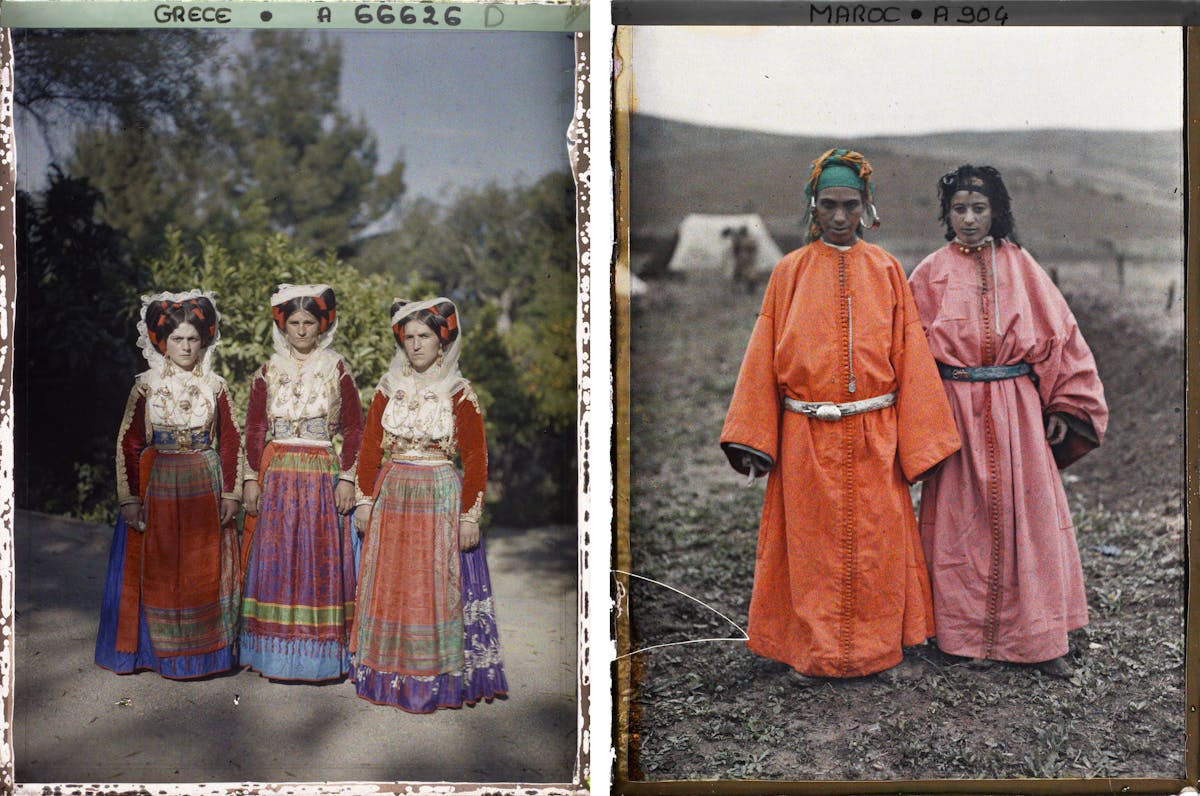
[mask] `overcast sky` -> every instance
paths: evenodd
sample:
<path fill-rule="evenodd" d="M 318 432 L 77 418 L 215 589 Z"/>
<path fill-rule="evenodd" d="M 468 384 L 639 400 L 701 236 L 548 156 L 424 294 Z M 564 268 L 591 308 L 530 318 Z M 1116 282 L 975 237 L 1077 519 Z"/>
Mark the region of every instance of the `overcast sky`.
<path fill-rule="evenodd" d="M 796 134 L 863 135 L 965 130 L 1056 128 L 1163 130 L 1182 128 L 1182 29 L 1134 27 L 1075 28 L 847 27 L 768 28 L 646 27 L 635 28 L 632 61 L 639 112 L 703 124 Z"/>

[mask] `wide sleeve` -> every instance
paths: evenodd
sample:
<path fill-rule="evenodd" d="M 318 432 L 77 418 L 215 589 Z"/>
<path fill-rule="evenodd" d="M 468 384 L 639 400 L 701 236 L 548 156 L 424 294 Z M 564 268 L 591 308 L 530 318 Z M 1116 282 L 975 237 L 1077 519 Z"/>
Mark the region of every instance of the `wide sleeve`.
<path fill-rule="evenodd" d="M 349 369 L 343 360 L 338 363 L 339 420 L 343 440 L 340 461 L 341 470 L 340 479 L 355 483 L 357 460 L 363 439 L 364 427 L 362 408 L 358 390 Z"/>
<path fill-rule="evenodd" d="M 454 397 L 454 410 L 459 452 L 463 469 L 461 501 L 462 510 L 461 519 L 478 523 L 482 514 L 487 477 L 487 452 L 483 418 L 478 400 L 471 387 L 468 386 Z"/>
<path fill-rule="evenodd" d="M 245 428 L 245 457 L 244 480 L 258 480 L 267 437 L 267 395 L 266 370 L 264 366 L 255 376 L 251 384 L 247 409 Z"/>
<path fill-rule="evenodd" d="M 774 275 L 769 283 L 760 313 L 755 323 L 739 372 L 732 399 L 721 433 L 720 444 L 730 463 L 739 473 L 748 474 L 752 464 L 757 476 L 765 475 L 777 462 L 781 411 L 781 402 L 774 362 L 776 334 L 773 301 L 776 282 Z"/>
<path fill-rule="evenodd" d="M 357 476 L 359 503 L 368 502 L 375 496 L 375 483 L 381 464 L 383 455 L 382 446 L 382 417 L 388 403 L 388 397 L 378 390 L 376 390 L 367 414 L 357 461 Z"/>
<path fill-rule="evenodd" d="M 1042 300 L 1034 303 L 1034 311 L 1044 315 L 1043 322 L 1053 328 L 1048 336 L 1050 343 L 1043 358 L 1033 364 L 1044 414 L 1061 413 L 1067 417 L 1068 431 L 1062 442 L 1051 447 L 1058 468 L 1065 468 L 1102 443 L 1108 422 L 1108 410 L 1095 359 L 1080 330 L 1074 316 L 1062 295 L 1048 278 L 1038 281 Z"/>
<path fill-rule="evenodd" d="M 235 500 L 240 502 L 242 498 L 242 473 L 241 469 L 242 447 L 240 433 L 233 416 L 232 408 L 227 389 L 222 388 L 217 395 L 217 417 L 219 452 L 222 475 L 222 498 Z"/>
<path fill-rule="evenodd" d="M 144 391 L 140 384 L 135 384 L 129 395 L 117 436 L 116 458 L 117 492 L 120 505 L 139 503 L 139 479 L 140 457 L 148 444 L 146 432 L 146 403 Z"/>
<path fill-rule="evenodd" d="M 961 442 L 950 407 L 925 335 L 912 293 L 897 262 L 892 278 L 897 297 L 893 319 L 893 334 L 891 362 L 896 382 L 897 453 L 903 476 L 911 483 L 926 477 L 934 467 L 961 447 Z"/>

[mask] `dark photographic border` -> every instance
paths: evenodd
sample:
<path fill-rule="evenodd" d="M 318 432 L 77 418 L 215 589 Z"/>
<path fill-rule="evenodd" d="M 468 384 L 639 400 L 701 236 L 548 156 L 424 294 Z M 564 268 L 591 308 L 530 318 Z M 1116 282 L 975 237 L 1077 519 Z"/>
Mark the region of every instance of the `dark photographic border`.
<path fill-rule="evenodd" d="M 1200 228 L 1200 184 L 1193 178 L 1200 159 L 1200 122 L 1195 113 L 1200 101 L 1200 28 L 1181 26 L 1199 19 L 1193 4 L 1119 4 L 1088 2 L 1050 3 L 1008 3 L 1008 25 L 1147 25 L 1180 26 L 1184 41 L 1184 177 L 1188 190 L 1185 206 L 1185 355 L 1186 359 L 1184 552 L 1185 588 L 1185 633 L 1184 778 L 849 781 L 630 781 L 631 708 L 636 680 L 634 659 L 621 656 L 614 664 L 614 744 L 616 748 L 614 792 L 625 794 L 687 794 L 700 792 L 715 794 L 998 793 L 1165 793 L 1197 788 L 1200 765 L 1200 561 L 1192 553 L 1200 539 L 1191 519 L 1200 508 L 1200 473 L 1196 470 L 1200 447 L 1200 375 L 1192 363 L 1200 348 L 1200 244 L 1193 232 Z M 611 17 L 618 26 L 614 48 L 615 74 L 613 123 L 615 199 L 617 223 L 613 297 L 615 426 L 613 578 L 614 626 L 618 657 L 631 651 L 629 608 L 631 553 L 629 542 L 630 450 L 630 183 L 630 115 L 635 108 L 636 55 L 631 25 L 681 24 L 708 25 L 810 25 L 813 8 L 845 8 L 850 15 L 861 9 L 865 18 L 874 9 L 899 9 L 899 25 L 918 24 L 917 13 L 929 20 L 937 3 L 796 3 L 785 6 L 757 0 L 723 4 L 701 0 L 687 7 L 673 0 L 613 0 Z M 939 6 L 950 9 L 977 8 L 982 4 L 950 3 Z"/>

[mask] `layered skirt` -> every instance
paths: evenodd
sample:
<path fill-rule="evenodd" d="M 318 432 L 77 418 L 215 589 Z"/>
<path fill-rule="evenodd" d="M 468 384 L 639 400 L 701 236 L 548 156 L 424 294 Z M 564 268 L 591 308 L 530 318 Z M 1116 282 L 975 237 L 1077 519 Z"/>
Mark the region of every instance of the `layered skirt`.
<path fill-rule="evenodd" d="M 220 527 L 219 510 L 221 474 L 218 454 L 212 450 L 160 454 L 151 447 L 141 456 L 141 483 L 146 485 L 142 496 L 146 517 L 145 532 L 130 528 L 121 517 L 116 524 L 110 554 L 95 651 L 95 663 L 122 675 L 146 669 L 172 679 L 189 679 L 226 671 L 237 665 L 235 645 L 239 600 L 238 545 L 234 526 Z"/>
<path fill-rule="evenodd" d="M 455 708 L 504 695 L 508 690 L 500 655 L 494 604 L 483 542 L 471 551 L 459 551 L 459 532 L 461 477 L 449 462 L 423 463 L 392 462 L 385 464 L 378 477 L 377 493 L 364 539 L 351 648 L 355 659 L 353 674 L 357 694 L 368 701 L 398 707 L 409 712 L 426 713 L 441 708 Z"/>
<path fill-rule="evenodd" d="M 350 665 L 347 638 L 355 612 L 355 539 L 350 518 L 338 514 L 334 496 L 340 470 L 338 458 L 326 447 L 271 443 L 264 454 L 261 507 L 249 540 L 243 603 L 243 623 L 240 644 L 241 663 L 272 679 L 306 681 L 339 680 L 348 673 Z"/>

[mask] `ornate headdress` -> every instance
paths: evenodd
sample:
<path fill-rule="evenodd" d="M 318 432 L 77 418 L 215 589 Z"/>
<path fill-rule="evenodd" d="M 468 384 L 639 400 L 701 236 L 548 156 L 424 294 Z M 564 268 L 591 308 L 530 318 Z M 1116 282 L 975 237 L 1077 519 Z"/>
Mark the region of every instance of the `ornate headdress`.
<path fill-rule="evenodd" d="M 434 389 L 441 396 L 451 396 L 467 383 L 459 371 L 458 363 L 461 351 L 461 327 L 460 318 L 456 305 L 448 298 L 441 297 L 417 302 L 398 298 L 392 304 L 391 325 L 397 344 L 397 351 L 379 385 L 379 390 L 389 395 L 402 385 L 409 382 Z M 415 373 L 402 344 L 404 325 L 424 310 L 436 319 L 433 325 L 436 329 L 441 347 L 441 356 L 423 373 Z"/>
<path fill-rule="evenodd" d="M 188 321 L 203 335 L 208 337 L 201 359 L 196 366 L 196 375 L 206 375 L 212 373 L 211 364 L 214 350 L 220 339 L 219 322 L 220 316 L 216 306 L 216 298 L 213 293 L 197 289 L 178 293 L 167 292 L 143 295 L 137 328 L 139 334 L 137 345 L 153 371 L 160 372 L 168 362 L 165 355 L 169 331 L 166 327 L 170 314 L 181 309 Z"/>
<path fill-rule="evenodd" d="M 822 231 L 813 214 L 817 194 L 822 190 L 830 187 L 849 187 L 868 194 L 867 204 L 860 230 L 865 226 L 876 230 L 880 225 L 880 218 L 874 204 L 874 186 L 870 179 L 874 169 L 861 153 L 843 148 L 834 148 L 827 151 L 811 162 L 809 178 L 805 185 L 806 209 L 802 225 L 805 231 L 805 244 L 821 237 Z"/>
<path fill-rule="evenodd" d="M 311 299 L 304 309 L 312 314 L 318 321 L 318 337 L 316 345 L 317 349 L 323 349 L 331 345 L 338 323 L 335 293 L 329 285 L 321 284 L 293 285 L 287 283 L 278 285 L 270 300 L 273 321 L 272 336 L 274 349 L 277 354 L 287 357 L 290 351 L 284 331 L 287 314 L 285 311 L 288 304 L 298 299 Z"/>

